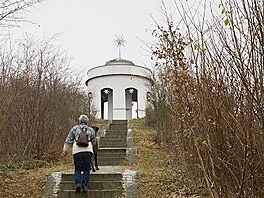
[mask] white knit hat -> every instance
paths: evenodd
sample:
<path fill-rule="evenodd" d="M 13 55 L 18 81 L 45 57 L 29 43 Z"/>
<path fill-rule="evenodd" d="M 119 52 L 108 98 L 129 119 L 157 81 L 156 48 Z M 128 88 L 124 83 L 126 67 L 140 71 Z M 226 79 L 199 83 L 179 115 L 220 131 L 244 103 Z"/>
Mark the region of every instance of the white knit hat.
<path fill-rule="evenodd" d="M 79 119 L 79 123 L 85 122 L 86 123 L 90 122 L 89 121 L 89 120 L 88 116 L 83 114 L 84 115 L 80 115 Z"/>

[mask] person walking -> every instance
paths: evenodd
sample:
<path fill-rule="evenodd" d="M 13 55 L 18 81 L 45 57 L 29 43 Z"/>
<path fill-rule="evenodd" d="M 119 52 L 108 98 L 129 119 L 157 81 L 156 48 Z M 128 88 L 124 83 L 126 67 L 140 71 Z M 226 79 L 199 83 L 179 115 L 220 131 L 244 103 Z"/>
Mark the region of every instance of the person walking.
<path fill-rule="evenodd" d="M 80 193 L 82 189 L 85 194 L 88 190 L 89 181 L 90 175 L 91 163 L 93 151 L 93 145 L 94 145 L 96 141 L 95 132 L 93 128 L 89 126 L 89 120 L 88 116 L 84 115 L 80 115 L 79 119 L 79 123 L 72 128 L 69 133 L 65 141 L 63 148 L 63 154 L 66 154 L 68 149 L 72 147 L 72 151 L 74 163 L 74 171 L 76 187 L 76 193 Z"/>

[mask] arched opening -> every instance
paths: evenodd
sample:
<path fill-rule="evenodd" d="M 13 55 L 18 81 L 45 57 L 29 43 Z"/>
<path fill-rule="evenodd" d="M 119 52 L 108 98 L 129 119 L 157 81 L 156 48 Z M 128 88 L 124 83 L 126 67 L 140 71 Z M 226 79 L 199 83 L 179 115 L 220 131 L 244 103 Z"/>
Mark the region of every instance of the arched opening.
<path fill-rule="evenodd" d="M 125 90 L 126 108 L 126 119 L 130 120 L 134 118 L 139 118 L 138 113 L 138 90 L 135 88 L 131 87 L 126 89 Z"/>
<path fill-rule="evenodd" d="M 113 90 L 110 88 L 105 88 L 101 89 L 101 119 L 108 120 L 112 120 L 113 118 Z"/>

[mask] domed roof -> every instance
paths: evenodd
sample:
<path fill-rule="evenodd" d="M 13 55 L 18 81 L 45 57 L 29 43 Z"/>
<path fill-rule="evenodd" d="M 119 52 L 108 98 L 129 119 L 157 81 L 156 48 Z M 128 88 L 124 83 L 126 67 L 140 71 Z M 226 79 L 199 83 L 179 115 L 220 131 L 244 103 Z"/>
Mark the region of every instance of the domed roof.
<path fill-rule="evenodd" d="M 132 61 L 124 59 L 112 59 L 114 60 L 110 60 L 105 63 L 105 66 L 112 65 L 121 65 L 119 64 L 126 65 L 134 65 L 134 63 Z"/>
<path fill-rule="evenodd" d="M 145 67 L 137 65 L 135 65 L 132 61 L 124 59 L 115 59 L 107 61 L 104 65 L 103 65 L 92 68 L 87 72 L 87 80 L 85 84 L 87 85 L 89 81 L 100 77 L 100 78 L 108 76 L 114 76 L 112 77 L 123 76 L 133 76 L 135 77 L 147 79 L 149 81 L 151 81 L 150 77 L 152 73 L 152 71 L 151 70 Z"/>

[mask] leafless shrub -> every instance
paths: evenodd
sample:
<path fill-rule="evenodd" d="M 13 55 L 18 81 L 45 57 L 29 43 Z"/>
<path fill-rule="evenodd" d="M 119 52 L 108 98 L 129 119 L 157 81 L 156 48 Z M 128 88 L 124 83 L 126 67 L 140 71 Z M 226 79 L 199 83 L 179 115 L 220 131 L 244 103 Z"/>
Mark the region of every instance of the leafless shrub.
<path fill-rule="evenodd" d="M 62 147 L 65 136 L 73 123 L 82 111 L 83 114 L 85 107 L 85 103 L 87 99 L 86 95 L 79 89 L 80 79 L 72 79 L 69 70 L 67 69 L 68 63 L 67 55 L 54 45 L 53 39 L 38 43 L 33 38 L 29 38 L 24 41 L 15 45 L 14 50 L 5 51 L 6 47 L 0 50 L 1 59 L 0 88 L 0 133 L 1 145 L 0 156 L 2 159 L 15 157 L 15 159 L 21 159 L 32 158 L 52 160 L 57 157 Z"/>
<path fill-rule="evenodd" d="M 226 1 L 220 4 L 221 14 L 213 13 L 213 23 L 208 25 L 204 15 L 199 15 L 199 22 L 195 21 L 196 15 L 189 10 L 183 10 L 182 20 L 186 26 L 186 34 L 181 33 L 169 18 L 165 7 L 163 11 L 166 19 L 166 28 L 160 26 L 153 32 L 158 40 L 157 44 L 152 47 L 154 57 L 156 61 L 157 74 L 156 76 L 159 86 L 154 87 L 152 97 L 152 106 L 156 120 L 159 141 L 172 145 L 176 145 L 177 154 L 184 156 L 187 170 L 192 173 L 194 179 L 199 180 L 202 174 L 211 197 L 260 197 L 264 195 L 262 187 L 264 172 L 263 168 L 264 90 L 263 76 L 264 72 L 263 23 L 264 19 L 263 12 L 263 2 L 257 0 L 249 1 Z M 183 4 L 175 2 L 180 8 Z M 163 93 L 160 98 L 159 93 Z"/>

